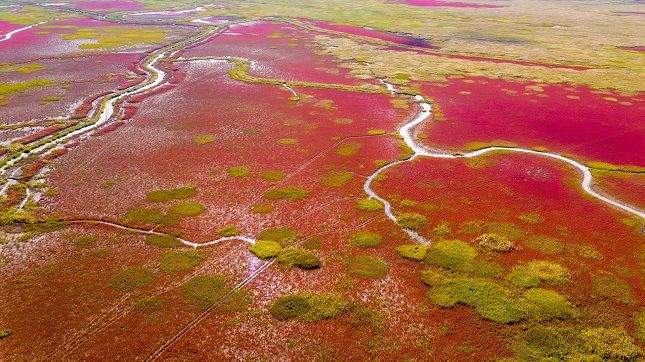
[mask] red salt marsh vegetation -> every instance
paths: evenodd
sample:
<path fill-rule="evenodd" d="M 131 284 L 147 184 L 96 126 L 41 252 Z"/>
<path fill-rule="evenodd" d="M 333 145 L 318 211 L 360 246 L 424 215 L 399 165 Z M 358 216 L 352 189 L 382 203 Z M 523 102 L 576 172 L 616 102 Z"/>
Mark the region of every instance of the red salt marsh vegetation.
<path fill-rule="evenodd" d="M 523 147 L 543 147 L 548 150 L 574 155 L 584 161 L 599 161 L 620 165 L 642 165 L 645 161 L 639 146 L 644 142 L 642 122 L 636 122 L 642 115 L 644 107 L 642 95 L 628 96 L 585 88 L 578 88 L 566 85 L 547 85 L 536 83 L 519 83 L 500 80 L 479 78 L 452 79 L 447 83 L 421 85 L 421 91 L 435 101 L 440 114 L 433 122 L 427 123 L 422 131 L 429 137 L 424 142 L 434 147 L 453 149 L 474 149 L 491 144 L 517 145 Z"/>

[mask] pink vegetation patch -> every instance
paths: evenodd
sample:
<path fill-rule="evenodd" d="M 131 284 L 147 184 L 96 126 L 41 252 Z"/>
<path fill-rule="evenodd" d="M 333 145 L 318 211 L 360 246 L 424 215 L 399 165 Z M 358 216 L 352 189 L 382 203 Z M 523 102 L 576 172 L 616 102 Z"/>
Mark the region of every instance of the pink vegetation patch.
<path fill-rule="evenodd" d="M 456 2 L 436 0 L 403 0 L 403 2 L 409 5 L 427 7 L 442 7 L 465 8 L 499 8 L 504 6 L 491 4 L 472 3 Z"/>
<path fill-rule="evenodd" d="M 124 1 L 117 0 L 113 1 L 90 1 L 80 2 L 75 4 L 76 8 L 89 10 L 90 9 L 94 10 L 109 9 L 132 10 L 137 10 L 142 8 L 142 4 L 138 2 L 134 1 Z"/>
<path fill-rule="evenodd" d="M 2 37 L 6 34 L 21 27 L 20 25 L 13 24 L 8 22 L 0 21 L 0 37 Z"/>
<path fill-rule="evenodd" d="M 645 124 L 638 121 L 644 117 L 644 101 L 641 95 L 629 97 L 606 92 L 595 91 L 587 88 L 558 85 L 547 85 L 481 78 L 451 79 L 446 83 L 438 83 L 421 86 L 422 91 L 434 100 L 441 113 L 434 120 L 427 123 L 424 131 L 428 136 L 427 142 L 435 147 L 457 150 L 464 148 L 469 142 L 492 142 L 500 140 L 511 142 L 523 147 L 543 146 L 554 152 L 569 153 L 585 160 L 602 161 L 617 164 L 645 165 L 645 155 L 642 151 L 642 146 L 645 142 Z"/>
<path fill-rule="evenodd" d="M 403 45 L 431 49 L 439 49 L 439 48 L 428 43 L 427 39 L 418 38 L 413 36 L 397 34 L 398 33 L 382 32 L 366 27 L 358 27 L 346 25 L 331 24 L 326 22 L 318 21 L 309 22 L 319 28 L 321 28 L 356 35 L 383 40 Z"/>
<path fill-rule="evenodd" d="M 630 47 L 620 47 L 623 49 L 633 51 L 641 52 L 645 52 L 645 46 L 632 46 Z"/>

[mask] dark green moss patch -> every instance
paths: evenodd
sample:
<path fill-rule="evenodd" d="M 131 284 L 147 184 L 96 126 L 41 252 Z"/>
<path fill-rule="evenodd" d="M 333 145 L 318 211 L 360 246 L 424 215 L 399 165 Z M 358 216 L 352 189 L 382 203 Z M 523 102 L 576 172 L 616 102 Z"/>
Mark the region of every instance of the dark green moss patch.
<path fill-rule="evenodd" d="M 156 203 L 167 202 L 176 199 L 185 199 L 190 198 L 196 196 L 197 192 L 196 187 L 190 186 L 186 186 L 173 189 L 163 189 L 150 192 L 146 195 L 146 201 Z"/>
<path fill-rule="evenodd" d="M 365 230 L 354 233 L 350 236 L 350 246 L 355 247 L 361 248 L 365 248 L 376 247 L 382 243 L 382 239 L 381 235 L 370 231 Z"/>
<path fill-rule="evenodd" d="M 121 289 L 125 290 L 130 289 L 137 289 L 142 288 L 150 284 L 154 278 L 154 273 L 149 269 L 141 267 L 130 267 L 121 271 L 111 279 L 110 286 L 116 289 Z"/>
<path fill-rule="evenodd" d="M 346 263 L 346 270 L 348 274 L 368 278 L 377 278 L 385 276 L 389 272 L 389 267 L 385 260 L 377 257 L 366 255 L 358 255 L 348 259 Z"/>
<path fill-rule="evenodd" d="M 175 251 L 168 251 L 162 255 L 159 266 L 162 271 L 166 273 L 179 272 L 189 270 L 197 266 L 204 258 L 204 253 L 198 250 L 179 250 Z"/>
<path fill-rule="evenodd" d="M 176 237 L 169 235 L 150 234 L 145 237 L 145 242 L 151 245 L 167 248 L 175 248 L 180 246 L 183 244 Z"/>
<path fill-rule="evenodd" d="M 266 214 L 271 213 L 275 209 L 273 205 L 263 204 L 259 204 L 261 205 L 257 205 L 253 206 L 252 210 L 250 210 L 254 213 L 259 214 Z"/>

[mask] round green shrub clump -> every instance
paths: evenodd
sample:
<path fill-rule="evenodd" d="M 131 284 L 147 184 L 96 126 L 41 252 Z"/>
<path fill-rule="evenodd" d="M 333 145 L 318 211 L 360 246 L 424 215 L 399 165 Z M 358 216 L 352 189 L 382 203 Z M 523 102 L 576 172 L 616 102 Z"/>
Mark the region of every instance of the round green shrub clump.
<path fill-rule="evenodd" d="M 180 250 L 176 251 L 169 251 L 162 255 L 159 266 L 163 272 L 168 273 L 184 271 L 189 270 L 197 266 L 204 258 L 204 253 L 198 250 Z"/>
<path fill-rule="evenodd" d="M 269 259 L 275 257 L 279 254 L 282 249 L 281 245 L 275 241 L 267 240 L 258 240 L 254 245 L 250 247 L 250 251 L 259 258 L 264 259 Z"/>
<path fill-rule="evenodd" d="M 287 200 L 300 200 L 305 198 L 309 196 L 309 191 L 300 188 L 294 187 L 287 187 L 279 189 L 275 189 L 268 191 L 263 196 L 268 199 Z"/>
<path fill-rule="evenodd" d="M 351 241 L 350 242 L 350 246 L 361 248 L 366 248 L 375 247 L 381 244 L 382 240 L 381 235 L 366 230 L 364 231 L 360 231 L 355 233 L 350 236 Z"/>
<path fill-rule="evenodd" d="M 202 276 L 204 275 L 191 278 L 182 288 L 182 293 L 185 299 L 191 304 L 198 309 L 206 309 L 214 304 L 227 292 L 226 283 L 226 278 L 220 275 L 208 276 Z"/>
<path fill-rule="evenodd" d="M 196 216 L 202 213 L 205 209 L 203 205 L 199 203 L 195 202 L 186 202 L 175 206 L 171 208 L 171 213 L 185 217 L 191 217 Z"/>
<path fill-rule="evenodd" d="M 170 235 L 156 234 L 150 234 L 145 237 L 145 242 L 148 244 L 166 248 L 175 248 L 180 246 L 183 244 L 175 237 Z"/>
<path fill-rule="evenodd" d="M 0 339 L 2 339 L 8 337 L 13 334 L 13 330 L 9 329 L 0 329 Z"/>
<path fill-rule="evenodd" d="M 283 247 L 285 247 L 292 243 L 297 239 L 297 235 L 291 228 L 287 227 L 278 227 L 274 228 L 270 228 L 263 231 L 258 235 L 257 240 L 266 240 L 273 241 L 279 243 Z"/>
<path fill-rule="evenodd" d="M 426 256 L 428 250 L 428 246 L 420 244 L 407 244 L 396 247 L 396 251 L 401 257 L 412 260 L 419 261 L 424 260 Z"/>
<path fill-rule="evenodd" d="M 554 291 L 537 288 L 534 289 L 530 289 L 524 292 L 523 297 L 527 300 L 529 315 L 534 319 L 541 321 L 556 319 L 578 318 L 579 312 L 567 301 L 565 297 Z"/>
<path fill-rule="evenodd" d="M 546 236 L 541 235 L 538 235 L 527 238 L 523 243 L 528 247 L 542 253 L 547 254 L 556 254 L 562 252 L 564 249 L 564 243 L 558 239 Z"/>
<path fill-rule="evenodd" d="M 137 289 L 142 288 L 150 284 L 153 280 L 155 276 L 151 270 L 141 267 L 129 267 L 124 269 L 112 278 L 110 282 L 110 286 L 116 289 Z"/>
<path fill-rule="evenodd" d="M 322 262 L 315 254 L 308 252 L 295 248 L 285 248 L 281 250 L 277 257 L 277 261 L 281 264 L 291 267 L 294 266 L 307 270 L 319 268 L 322 266 Z"/>
<path fill-rule="evenodd" d="M 343 313 L 347 308 L 349 303 L 336 294 L 330 293 L 321 293 L 319 294 L 306 292 L 287 295 L 279 298 L 271 305 L 270 310 L 271 314 L 278 320 L 286 320 L 292 318 L 297 318 L 304 321 L 309 322 L 335 318 Z"/>
<path fill-rule="evenodd" d="M 273 317 L 279 320 L 285 320 L 299 316 L 307 312 L 310 308 L 309 304 L 305 296 L 298 294 L 294 294 L 281 297 L 270 306 L 270 311 Z"/>
<path fill-rule="evenodd" d="M 454 271 L 463 272 L 469 271 L 472 267 L 473 260 L 477 255 L 477 251 L 465 242 L 458 240 L 443 240 L 434 244 L 428 249 L 425 261 L 430 264 Z"/>
<path fill-rule="evenodd" d="M 612 299 L 621 303 L 628 305 L 634 304 L 634 298 L 632 288 L 626 283 L 608 273 L 605 274 L 592 279 L 592 296 L 599 298 Z"/>
<path fill-rule="evenodd" d="M 197 193 L 196 187 L 190 186 L 186 186 L 173 189 L 164 189 L 152 191 L 146 194 L 146 201 L 156 203 L 168 202 L 174 199 L 184 199 L 194 197 Z"/>
<path fill-rule="evenodd" d="M 486 280 L 466 278 L 455 278 L 447 281 L 443 284 L 433 287 L 429 294 L 429 298 L 436 304 L 443 307 L 453 307 L 458 304 L 474 307 L 480 316 L 486 319 L 502 324 L 506 324 L 519 321 L 525 317 L 525 313 L 521 306 L 509 298 L 505 290 L 500 286 L 495 283 Z"/>
<path fill-rule="evenodd" d="M 515 247 L 514 243 L 507 238 L 496 234 L 486 233 L 488 234 L 482 234 L 473 241 L 481 247 L 492 251 L 503 252 L 507 252 L 513 250 Z"/>
<path fill-rule="evenodd" d="M 228 169 L 228 174 L 232 177 L 245 177 L 250 175 L 250 170 L 248 167 L 242 166 L 238 166 L 236 167 L 232 167 Z"/>
<path fill-rule="evenodd" d="M 239 229 L 234 225 L 230 225 L 223 227 L 218 230 L 218 234 L 223 237 L 230 237 L 239 235 L 240 233 Z"/>
<path fill-rule="evenodd" d="M 512 271 L 507 277 L 508 281 L 517 286 L 527 288 L 536 287 L 543 283 L 554 285 L 566 284 L 570 278 L 570 272 L 559 264 L 543 260 L 539 261 L 533 261 L 514 267 Z"/>
<path fill-rule="evenodd" d="M 402 213 L 397 216 L 397 224 L 401 227 L 413 230 L 417 230 L 425 226 L 428 222 L 426 217 L 420 214 L 416 213 Z"/>
<path fill-rule="evenodd" d="M 356 209 L 363 211 L 371 212 L 381 210 L 383 209 L 383 204 L 377 200 L 375 199 L 370 198 L 366 198 L 358 201 L 356 205 Z"/>
<path fill-rule="evenodd" d="M 346 264 L 346 270 L 348 274 L 369 278 L 376 278 L 381 277 L 387 274 L 389 270 L 388 264 L 382 259 L 377 257 L 366 255 L 358 255 L 349 259 Z"/>

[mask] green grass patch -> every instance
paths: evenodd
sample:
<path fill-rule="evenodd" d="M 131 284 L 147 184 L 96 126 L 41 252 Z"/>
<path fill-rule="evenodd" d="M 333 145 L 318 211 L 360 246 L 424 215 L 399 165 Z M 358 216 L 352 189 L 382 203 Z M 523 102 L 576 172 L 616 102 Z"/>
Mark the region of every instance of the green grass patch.
<path fill-rule="evenodd" d="M 340 156 L 349 157 L 347 156 L 352 156 L 358 153 L 358 152 L 362 146 L 363 145 L 357 142 L 348 142 L 343 144 L 336 149 L 336 154 Z"/>
<path fill-rule="evenodd" d="M 304 248 L 309 249 L 317 250 L 322 249 L 323 245 L 322 239 L 315 237 L 308 239 L 303 242 L 302 245 Z"/>
<path fill-rule="evenodd" d="M 383 209 L 383 204 L 377 200 L 375 199 L 370 198 L 367 198 L 357 201 L 355 208 L 362 211 L 371 212 L 378 211 Z"/>
<path fill-rule="evenodd" d="M 266 180 L 270 182 L 278 182 L 282 180 L 286 177 L 286 173 L 279 171 L 266 171 L 261 173 L 261 177 Z"/>
<path fill-rule="evenodd" d="M 511 251 L 515 248 L 515 244 L 507 238 L 497 234 L 487 233 L 481 235 L 473 241 L 478 245 L 483 248 L 491 251 L 502 252 L 506 252 Z"/>
<path fill-rule="evenodd" d="M 635 333 L 636 337 L 636 338 L 642 342 L 645 342 L 645 310 L 642 310 L 634 314 Z"/>
<path fill-rule="evenodd" d="M 528 303 L 527 307 L 529 316 L 533 319 L 540 321 L 543 321 L 555 319 L 565 319 L 576 318 L 580 315 L 576 308 L 569 303 L 565 297 L 554 291 L 537 288 L 527 290 L 522 294 Z"/>
<path fill-rule="evenodd" d="M 274 228 L 270 228 L 263 231 L 258 235 L 257 240 L 267 240 L 277 242 L 280 246 L 285 247 L 297 240 L 297 235 L 295 231 L 288 227 L 278 227 Z"/>
<path fill-rule="evenodd" d="M 198 193 L 196 187 L 190 186 L 185 186 L 173 189 L 165 189 L 157 190 L 150 192 L 146 194 L 146 201 L 156 203 L 168 202 L 174 199 L 185 199 L 193 197 Z"/>
<path fill-rule="evenodd" d="M 541 360 L 598 361 L 602 360 L 623 361 L 634 361 L 643 356 L 643 352 L 623 328 L 605 328 L 601 327 L 584 329 L 567 327 L 561 328 L 538 325 L 527 330 L 524 336 L 524 340 L 516 345 L 514 349 L 514 356 L 519 360 Z"/>
<path fill-rule="evenodd" d="M 298 140 L 291 138 L 283 138 L 278 140 L 278 143 L 284 145 L 294 145 L 298 143 Z"/>
<path fill-rule="evenodd" d="M 180 272 L 189 270 L 197 266 L 205 257 L 204 253 L 198 250 L 179 250 L 175 251 L 168 251 L 162 255 L 159 266 L 162 271 L 166 273 Z"/>
<path fill-rule="evenodd" d="M 485 278 L 495 278 L 499 277 L 502 273 L 502 268 L 497 264 L 492 262 L 480 261 L 475 261 L 472 265 L 471 273 L 475 276 Z"/>
<path fill-rule="evenodd" d="M 77 249 L 83 249 L 94 245 L 98 239 L 98 236 L 94 235 L 84 235 L 86 236 L 81 236 L 74 239 L 74 244 Z"/>
<path fill-rule="evenodd" d="M 295 248 L 283 248 L 277 256 L 277 260 L 279 263 L 288 267 L 292 267 L 295 266 L 301 269 L 308 270 L 320 268 L 322 265 L 320 258 L 315 254 Z"/>
<path fill-rule="evenodd" d="M 173 206 L 170 210 L 171 213 L 183 217 L 193 217 L 198 215 L 202 213 L 205 209 L 203 205 L 197 202 L 186 202 Z"/>
<path fill-rule="evenodd" d="M 145 313 L 150 313 L 158 311 L 162 309 L 164 304 L 162 299 L 155 297 L 148 298 L 144 298 L 136 299 L 133 303 L 135 310 Z"/>
<path fill-rule="evenodd" d="M 354 233 L 350 236 L 350 246 L 354 247 L 363 248 L 378 247 L 382 242 L 382 235 L 365 230 Z"/>
<path fill-rule="evenodd" d="M 124 217 L 126 220 L 131 221 L 137 222 L 145 224 L 158 225 L 169 226 L 178 224 L 181 220 L 181 215 L 166 214 L 158 209 L 137 208 L 127 211 Z"/>
<path fill-rule="evenodd" d="M 472 270 L 474 260 L 477 255 L 477 251 L 472 247 L 466 243 L 458 240 L 443 240 L 434 244 L 428 249 L 425 261 L 430 264 L 450 270 L 460 272 L 466 272 Z"/>
<path fill-rule="evenodd" d="M 282 321 L 294 318 L 307 322 L 312 322 L 327 319 L 333 319 L 344 313 L 349 305 L 340 295 L 331 293 L 322 293 L 318 294 L 305 292 L 292 294 L 280 297 L 271 305 L 269 309 L 273 317 Z"/>
<path fill-rule="evenodd" d="M 141 267 L 129 267 L 124 269 L 112 278 L 109 285 L 113 288 L 121 290 L 129 290 L 142 288 L 149 285 L 154 279 L 155 275 L 151 270 Z"/>
<path fill-rule="evenodd" d="M 424 260 L 427 254 L 428 250 L 428 246 L 420 244 L 407 244 L 396 247 L 396 251 L 401 257 L 412 260 L 417 261 Z"/>
<path fill-rule="evenodd" d="M 259 214 L 268 214 L 274 211 L 275 207 L 273 205 L 267 204 L 260 204 L 252 207 L 251 211 L 254 213 Z"/>
<path fill-rule="evenodd" d="M 540 235 L 536 235 L 527 238 L 524 242 L 526 246 L 532 249 L 545 254 L 556 254 L 562 252 L 564 249 L 564 243 L 558 239 L 551 237 Z"/>
<path fill-rule="evenodd" d="M 194 135 L 193 142 L 199 146 L 211 143 L 215 141 L 215 137 L 213 135 L 207 134 L 199 134 L 195 136 Z"/>
<path fill-rule="evenodd" d="M 222 236 L 223 237 L 229 237 L 236 236 L 240 234 L 240 230 L 234 225 L 228 225 L 223 227 L 218 230 L 218 235 Z"/>
<path fill-rule="evenodd" d="M 345 264 L 346 270 L 348 274 L 368 278 L 379 278 L 384 276 L 389 272 L 389 267 L 386 261 L 378 257 L 366 255 L 358 255 L 348 259 Z"/>
<path fill-rule="evenodd" d="M 4 329 L 0 329 L 0 339 L 3 339 L 10 336 L 14 333 L 13 330 L 5 328 Z"/>
<path fill-rule="evenodd" d="M 236 167 L 232 167 L 228 169 L 228 172 L 229 176 L 234 177 L 246 177 L 250 175 L 250 170 L 248 167 L 244 166 L 238 166 Z"/>
<path fill-rule="evenodd" d="M 511 240 L 514 240 L 521 237 L 525 235 L 526 233 L 522 228 L 512 223 L 489 223 L 485 225 L 486 232 L 492 234 L 496 234 L 507 238 Z"/>
<path fill-rule="evenodd" d="M 228 290 L 226 286 L 228 280 L 223 276 L 219 275 L 207 276 L 193 276 L 189 281 L 185 283 L 182 289 L 182 294 L 189 304 L 197 309 L 202 310 L 209 308 L 225 295 Z"/>
<path fill-rule="evenodd" d="M 277 242 L 269 240 L 257 240 L 249 249 L 253 254 L 262 259 L 268 259 L 276 257 L 282 251 L 282 246 Z"/>
<path fill-rule="evenodd" d="M 401 227 L 408 229 L 414 230 L 418 230 L 428 224 L 428 222 L 426 217 L 420 214 L 411 212 L 412 213 L 402 213 L 397 216 L 397 224 Z"/>
<path fill-rule="evenodd" d="M 511 283 L 519 287 L 526 288 L 538 287 L 543 283 L 553 285 L 559 285 L 567 283 L 570 279 L 571 275 L 567 269 L 556 263 L 548 261 L 541 260 L 539 261 L 533 261 L 516 266 L 507 277 L 507 280 Z"/>
<path fill-rule="evenodd" d="M 475 308 L 478 314 L 483 318 L 502 324 L 517 322 L 525 317 L 525 313 L 521 306 L 511 299 L 503 288 L 495 283 L 486 280 L 466 278 L 451 279 L 440 285 L 434 286 L 427 296 L 436 304 L 442 307 L 450 308 L 460 304 Z"/>
<path fill-rule="evenodd" d="M 329 187 L 340 187 L 344 185 L 348 182 L 353 178 L 353 173 L 349 171 L 330 171 L 321 181 L 322 184 Z"/>
<path fill-rule="evenodd" d="M 370 135 L 385 135 L 387 132 L 385 130 L 377 129 L 370 129 L 372 130 L 368 130 L 367 134 Z"/>
<path fill-rule="evenodd" d="M 178 239 L 178 238 L 171 235 L 166 235 L 150 234 L 145 237 L 145 242 L 148 244 L 166 248 L 175 248 L 183 245 L 182 244 Z"/>
<path fill-rule="evenodd" d="M 309 196 L 309 191 L 300 188 L 294 187 L 284 187 L 286 188 L 274 189 L 269 191 L 264 194 L 264 197 L 268 199 L 285 200 L 300 200 L 305 198 Z"/>
<path fill-rule="evenodd" d="M 632 289 L 627 283 L 609 274 L 605 274 L 593 278 L 591 291 L 593 297 L 613 300 L 628 305 L 634 305 L 634 297 Z"/>

